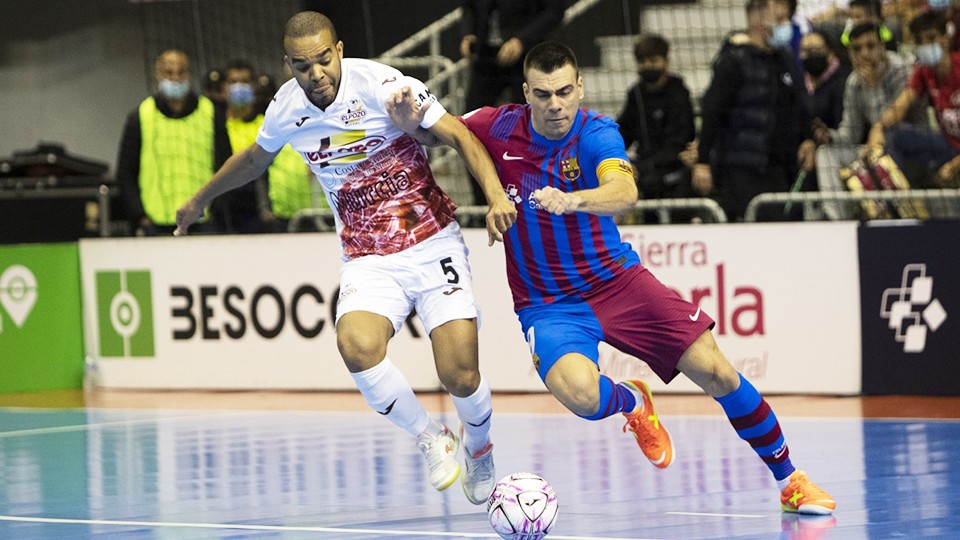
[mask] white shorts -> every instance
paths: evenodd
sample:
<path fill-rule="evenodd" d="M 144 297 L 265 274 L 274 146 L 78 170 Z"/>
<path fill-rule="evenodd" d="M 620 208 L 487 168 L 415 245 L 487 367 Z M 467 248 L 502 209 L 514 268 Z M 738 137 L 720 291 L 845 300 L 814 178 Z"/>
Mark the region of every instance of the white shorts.
<path fill-rule="evenodd" d="M 340 271 L 340 290 L 337 306 L 336 323 L 344 314 L 354 311 L 365 311 L 382 315 L 392 322 L 395 333 L 399 332 L 411 311 L 415 309 L 428 334 L 437 327 L 452 320 L 477 318 L 479 323 L 480 310 L 474 299 L 467 249 L 457 223 L 453 222 L 438 233 L 413 247 L 386 256 L 368 255 L 345 262 Z"/>

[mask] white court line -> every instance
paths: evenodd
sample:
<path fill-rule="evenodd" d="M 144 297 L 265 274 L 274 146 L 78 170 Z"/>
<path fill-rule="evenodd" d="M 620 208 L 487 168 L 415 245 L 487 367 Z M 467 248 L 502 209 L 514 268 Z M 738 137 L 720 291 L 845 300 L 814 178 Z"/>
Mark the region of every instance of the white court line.
<path fill-rule="evenodd" d="M 500 538 L 496 533 L 466 533 L 419 531 L 408 531 L 381 529 L 338 528 L 320 527 L 229 524 L 204 523 L 158 522 L 115 520 L 99 520 L 8 516 L 0 515 L 0 521 L 33 523 L 94 525 L 150 527 L 192 528 L 199 529 L 245 530 L 285 532 L 318 532 L 344 534 L 370 534 L 388 536 L 422 536 L 472 538 Z M 572 536 L 555 535 L 548 535 L 553 540 L 653 540 L 640 538 L 624 537 Z"/>
<path fill-rule="evenodd" d="M 217 418 L 230 415 L 218 414 L 201 415 L 159 417 L 155 417 L 111 422 L 79 424 L 42 428 L 36 428 L 4 432 L 0 432 L 0 439 L 24 436 L 72 432 L 103 428 L 108 427 L 129 426 L 139 424 L 143 424 L 156 423 L 173 420 L 188 420 L 213 416 Z"/>
<path fill-rule="evenodd" d="M 730 514 L 720 513 L 710 513 L 688 512 L 664 512 L 665 514 L 674 515 L 695 516 L 718 517 L 726 517 L 749 518 L 764 518 L 768 516 L 763 515 Z"/>

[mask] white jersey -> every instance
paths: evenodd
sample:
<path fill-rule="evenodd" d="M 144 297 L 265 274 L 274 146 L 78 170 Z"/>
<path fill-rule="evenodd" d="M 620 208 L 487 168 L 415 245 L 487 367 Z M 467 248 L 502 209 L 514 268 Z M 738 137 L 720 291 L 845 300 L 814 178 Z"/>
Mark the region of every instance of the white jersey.
<path fill-rule="evenodd" d="M 336 99 L 324 111 L 312 104 L 294 78 L 281 86 L 267 110 L 256 141 L 263 149 L 274 153 L 288 144 L 302 156 L 320 181 L 334 214 L 345 257 L 351 259 L 371 254 L 386 255 L 404 250 L 436 234 L 454 220 L 455 205 L 435 182 L 424 150 L 414 139 L 396 127 L 389 117 L 384 104 L 391 95 L 404 86 L 409 86 L 418 103 L 430 105 L 421 126 L 429 129 L 447 112 L 421 81 L 403 75 L 397 69 L 369 60 L 344 58 L 341 62 L 341 79 Z"/>

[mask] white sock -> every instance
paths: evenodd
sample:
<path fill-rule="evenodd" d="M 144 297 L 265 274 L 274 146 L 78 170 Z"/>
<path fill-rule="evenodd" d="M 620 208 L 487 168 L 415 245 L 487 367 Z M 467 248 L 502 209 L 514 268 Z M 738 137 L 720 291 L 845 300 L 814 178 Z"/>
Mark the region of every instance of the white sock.
<path fill-rule="evenodd" d="M 777 480 L 778 489 L 782 492 L 790 483 L 790 478 L 789 476 L 785 478 L 780 480 Z"/>
<path fill-rule="evenodd" d="M 357 387 L 370 407 L 413 436 L 417 436 L 425 430 L 430 422 L 430 417 L 415 396 L 411 386 L 401 373 L 386 356 L 378 365 L 358 373 L 351 373 Z"/>
<path fill-rule="evenodd" d="M 480 384 L 474 393 L 466 397 L 451 396 L 464 430 L 463 445 L 469 454 L 473 455 L 485 448 L 490 443 L 489 434 L 492 411 L 491 392 L 486 379 L 481 375 Z"/>

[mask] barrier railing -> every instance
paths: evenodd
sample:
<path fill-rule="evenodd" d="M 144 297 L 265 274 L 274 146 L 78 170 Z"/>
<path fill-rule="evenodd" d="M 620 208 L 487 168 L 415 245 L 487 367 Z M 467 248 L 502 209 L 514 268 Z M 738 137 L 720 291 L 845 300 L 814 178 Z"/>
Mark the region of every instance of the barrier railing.
<path fill-rule="evenodd" d="M 808 192 L 786 193 L 765 193 L 757 196 L 750 201 L 745 212 L 744 221 L 755 223 L 759 207 L 766 205 L 781 205 L 789 203 L 804 205 L 815 203 L 859 203 L 863 201 L 880 201 L 893 202 L 905 200 L 920 201 L 937 204 L 931 206 L 931 217 L 955 219 L 960 218 L 960 189 L 924 189 L 926 190 L 873 191 L 860 193 L 844 192 Z"/>

